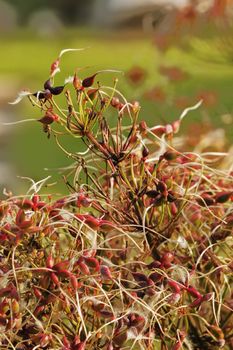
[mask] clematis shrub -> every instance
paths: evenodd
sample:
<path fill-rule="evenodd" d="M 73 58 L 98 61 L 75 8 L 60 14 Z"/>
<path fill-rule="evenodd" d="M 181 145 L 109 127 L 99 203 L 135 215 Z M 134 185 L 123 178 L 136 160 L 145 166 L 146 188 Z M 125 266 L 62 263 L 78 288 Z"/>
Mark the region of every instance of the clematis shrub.
<path fill-rule="evenodd" d="M 1 349 L 31 350 L 36 349 L 86 350 L 97 349 L 159 349 L 163 350 L 194 349 L 233 349 L 232 282 L 233 173 L 226 153 L 218 153 L 210 150 L 203 153 L 188 149 L 185 140 L 177 137 L 183 119 L 188 112 L 195 113 L 195 109 L 201 108 L 201 102 L 185 111 L 170 124 L 150 127 L 138 116 L 143 114 L 137 101 L 128 102 L 117 88 L 117 78 L 111 86 L 101 86 L 101 72 L 95 72 L 89 77 L 80 78 L 77 71 L 62 87 L 55 84 L 55 75 L 59 70 L 60 56 L 51 66 L 50 77 L 39 92 L 20 93 L 17 103 L 24 95 L 41 113 L 42 130 L 50 137 L 55 137 L 58 146 L 73 162 L 64 177 L 70 192 L 60 199 L 38 193 L 42 183 L 34 183 L 26 196 L 14 196 L 7 192 L 0 203 L 0 338 Z M 62 136 L 68 135 L 77 139 L 77 152 L 72 153 L 62 145 Z M 79 152 L 80 141 L 85 145 L 85 152 Z M 38 122 L 38 133 L 41 126 Z"/>

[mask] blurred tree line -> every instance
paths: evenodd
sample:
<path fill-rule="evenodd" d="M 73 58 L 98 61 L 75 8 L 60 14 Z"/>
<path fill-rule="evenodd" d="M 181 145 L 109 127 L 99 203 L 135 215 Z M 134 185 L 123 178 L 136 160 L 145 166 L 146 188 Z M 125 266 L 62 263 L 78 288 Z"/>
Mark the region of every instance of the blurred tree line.
<path fill-rule="evenodd" d="M 51 0 L 25 0 L 21 1 L 17 0 L 6 0 L 7 3 L 14 5 L 19 15 L 19 20 L 21 24 L 24 24 L 33 12 L 46 8 L 50 9 L 56 12 L 66 25 L 72 25 L 77 23 L 82 24 L 89 20 L 91 16 L 92 11 L 92 7 L 94 3 L 94 0 L 55 0 L 57 1 Z"/>

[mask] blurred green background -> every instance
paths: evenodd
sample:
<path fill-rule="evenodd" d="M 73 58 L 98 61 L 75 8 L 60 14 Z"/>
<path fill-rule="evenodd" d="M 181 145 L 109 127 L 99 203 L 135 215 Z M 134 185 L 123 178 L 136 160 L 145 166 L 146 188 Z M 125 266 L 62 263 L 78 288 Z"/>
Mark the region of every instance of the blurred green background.
<path fill-rule="evenodd" d="M 88 47 L 86 51 L 68 53 L 62 58 L 61 73 L 56 76 L 56 82 L 61 85 L 66 77 L 73 74 L 76 68 L 86 67 L 80 73 L 82 79 L 100 69 L 116 69 L 126 73 L 118 75 L 120 88 L 128 100 L 139 100 L 142 106 L 141 119 L 145 119 L 150 126 L 176 120 L 186 105 L 191 105 L 204 97 L 205 102 L 199 110 L 190 114 L 182 125 L 181 134 L 188 129 L 192 134 L 200 133 L 200 125 L 209 128 L 221 128 L 226 135 L 228 147 L 233 139 L 232 121 L 233 107 L 232 89 L 233 75 L 233 50 L 232 27 L 227 23 L 214 25 L 212 21 L 206 24 L 202 17 L 198 23 L 182 21 L 179 30 L 174 31 L 174 17 L 180 10 L 174 2 L 172 9 L 165 7 L 162 1 L 154 2 L 154 8 L 148 7 L 147 1 L 135 11 L 137 2 L 129 1 L 128 8 L 122 8 L 113 5 L 108 8 L 106 2 L 102 1 L 25 1 L 9 0 L 0 2 L 0 45 L 1 49 L 0 62 L 0 122 L 11 122 L 23 119 L 40 117 L 40 113 L 30 105 L 26 99 L 16 106 L 8 105 L 8 102 L 14 99 L 18 91 L 25 89 L 36 91 L 43 88 L 44 81 L 48 79 L 50 66 L 63 48 L 73 48 Z M 61 173 L 55 169 L 69 165 L 71 161 L 58 149 L 53 138 L 48 140 L 42 131 L 39 123 L 30 122 L 13 126 L 0 125 L 0 191 L 5 187 L 19 194 L 27 188 L 28 182 L 17 177 L 30 177 L 37 181 L 51 174 L 50 183 L 58 182 L 47 191 L 66 193 L 67 189 L 63 182 Z M 67 150 L 80 150 L 81 146 L 77 140 L 64 139 L 64 144 Z M 112 85 L 115 74 L 102 74 L 99 79 L 104 84 Z M 166 67 L 173 68 L 167 71 Z"/>

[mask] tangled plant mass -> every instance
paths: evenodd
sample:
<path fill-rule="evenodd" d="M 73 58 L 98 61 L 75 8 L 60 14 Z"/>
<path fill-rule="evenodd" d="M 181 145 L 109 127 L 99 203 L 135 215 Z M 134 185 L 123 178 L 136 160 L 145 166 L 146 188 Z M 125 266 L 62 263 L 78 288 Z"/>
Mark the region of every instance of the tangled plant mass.
<path fill-rule="evenodd" d="M 59 70 L 60 57 L 51 65 L 50 79 L 44 83 L 44 90 L 34 93 L 23 93 L 17 101 L 26 94 L 34 107 L 38 107 L 42 114 L 40 120 L 46 133 L 56 138 L 57 144 L 74 162 L 65 177 L 70 193 L 65 197 L 55 200 L 50 196 L 43 196 L 38 193 L 43 181 L 33 185 L 25 197 L 15 197 L 9 193 L 0 203 L 0 245 L 1 249 L 0 270 L 0 339 L 1 349 L 60 349 L 64 350 L 115 349 L 233 349 L 232 290 L 232 279 L 233 172 L 223 167 L 226 154 L 213 152 L 198 153 L 184 150 L 186 144 L 176 146 L 176 136 L 183 118 L 189 111 L 199 107 L 201 103 L 184 111 L 180 118 L 172 123 L 149 128 L 145 121 L 138 121 L 140 106 L 138 102 L 129 103 L 117 89 L 117 79 L 112 87 L 96 82 L 96 73 L 82 80 L 76 72 L 69 85 L 55 86 L 54 77 Z M 86 151 L 71 153 L 62 146 L 62 137 L 65 133 L 80 140 L 86 145 Z M 60 95 L 65 95 L 67 108 L 63 109 L 59 103 Z"/>

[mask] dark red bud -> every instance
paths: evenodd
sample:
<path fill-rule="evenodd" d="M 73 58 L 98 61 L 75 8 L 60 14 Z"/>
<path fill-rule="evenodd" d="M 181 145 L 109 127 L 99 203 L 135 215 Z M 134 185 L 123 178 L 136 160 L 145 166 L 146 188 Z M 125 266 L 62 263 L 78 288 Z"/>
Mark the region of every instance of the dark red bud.
<path fill-rule="evenodd" d="M 169 150 L 165 152 L 162 156 L 162 158 L 163 158 L 168 161 L 170 161 L 174 160 L 178 157 L 178 153 L 174 151 Z"/>
<path fill-rule="evenodd" d="M 155 198 L 161 193 L 155 190 L 149 190 L 151 191 L 147 191 L 146 194 L 149 198 Z"/>
<path fill-rule="evenodd" d="M 87 88 L 92 86 L 94 82 L 95 76 L 96 78 L 97 73 L 95 73 L 95 74 L 89 77 L 85 78 L 82 82 L 82 87 Z"/>
<path fill-rule="evenodd" d="M 156 186 L 158 191 L 160 191 L 162 193 L 167 192 L 167 185 L 163 182 L 161 181 L 160 180 Z"/>
<path fill-rule="evenodd" d="M 100 268 L 100 272 L 101 276 L 103 279 L 112 280 L 112 275 L 110 270 L 108 266 L 104 265 L 101 265 Z"/>
<path fill-rule="evenodd" d="M 143 158 L 146 158 L 149 154 L 149 149 L 145 146 L 143 146 L 142 154 Z"/>
<path fill-rule="evenodd" d="M 215 201 L 218 203 L 224 203 L 229 200 L 232 194 L 233 194 L 232 190 L 231 192 L 221 192 L 215 195 Z"/>
<path fill-rule="evenodd" d="M 53 87 L 49 88 L 49 92 L 50 91 L 52 95 L 57 95 L 61 94 L 64 89 L 64 86 L 56 86 L 58 87 Z"/>
<path fill-rule="evenodd" d="M 168 191 L 167 198 L 168 202 L 172 202 L 171 203 L 175 201 L 176 199 L 176 198 L 173 192 L 172 191 Z"/>
<path fill-rule="evenodd" d="M 45 91 L 46 89 L 50 90 L 52 88 L 51 81 L 49 78 L 46 82 L 45 80 L 44 87 Z"/>
<path fill-rule="evenodd" d="M 197 198 L 197 201 L 199 205 L 204 206 L 210 206 L 214 204 L 215 202 L 214 197 L 213 199 L 210 195 L 206 194 L 204 194 L 200 197 L 202 198 Z"/>

